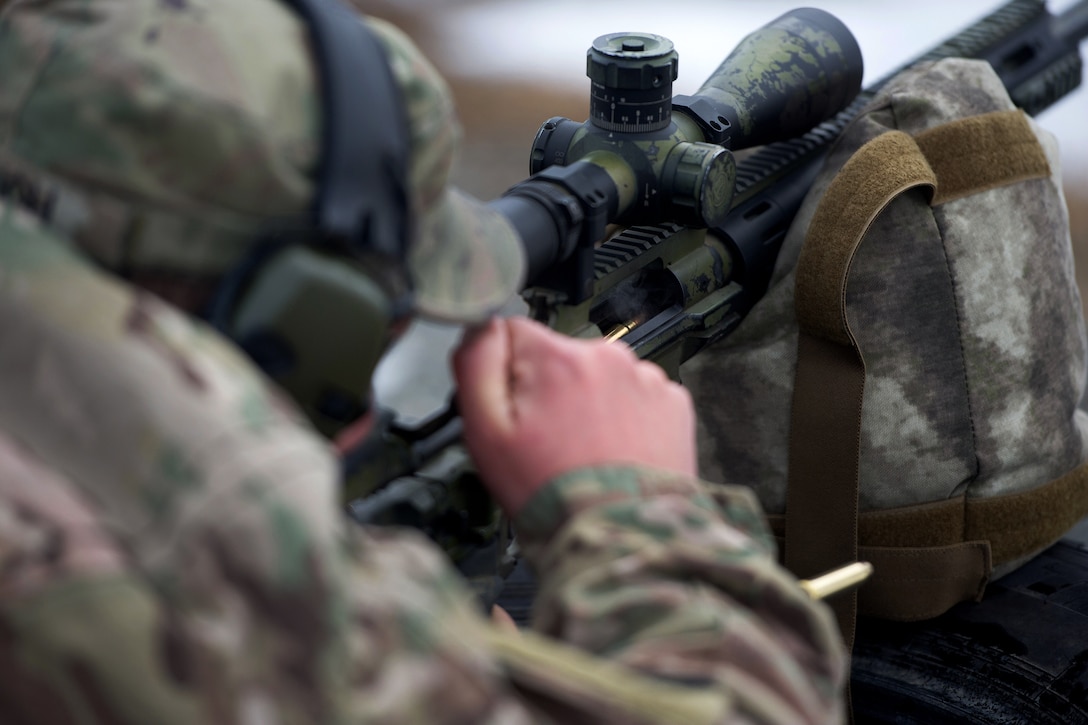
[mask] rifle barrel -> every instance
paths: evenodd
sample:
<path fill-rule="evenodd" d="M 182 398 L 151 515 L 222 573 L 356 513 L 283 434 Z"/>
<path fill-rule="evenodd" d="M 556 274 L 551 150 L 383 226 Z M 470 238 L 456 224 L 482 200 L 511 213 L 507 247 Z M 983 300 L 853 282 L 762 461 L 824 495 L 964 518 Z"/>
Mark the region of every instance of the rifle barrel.
<path fill-rule="evenodd" d="M 1055 19 L 1054 26 L 1056 35 L 1061 38 L 1063 42 L 1077 44 L 1088 35 L 1088 0 L 1081 0 L 1077 4 L 1065 11 Z"/>

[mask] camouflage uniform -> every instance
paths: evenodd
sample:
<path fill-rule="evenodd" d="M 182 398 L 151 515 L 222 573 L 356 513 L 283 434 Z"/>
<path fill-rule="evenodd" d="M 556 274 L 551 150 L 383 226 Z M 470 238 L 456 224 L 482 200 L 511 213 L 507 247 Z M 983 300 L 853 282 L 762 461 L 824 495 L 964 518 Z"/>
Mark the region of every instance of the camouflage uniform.
<path fill-rule="evenodd" d="M 329 444 L 228 340 L 130 280 L 167 292 L 208 287 L 268 219 L 299 213 L 311 189 L 315 100 L 302 29 L 289 11 L 265 0 L 0 3 L 0 180 L 8 198 L 0 202 L 0 628 L 0 712 L 8 723 L 667 722 L 832 722 L 838 720 L 845 659 L 830 617 L 778 567 L 759 509 L 745 489 L 710 491 L 693 479 L 625 467 L 572 471 L 541 491 L 515 523 L 527 558 L 542 580 L 533 633 L 501 634 L 480 617 L 472 595 L 438 549 L 413 531 L 354 527 L 341 513 L 337 460 Z M 484 314 L 516 286 L 520 258 L 503 246 L 503 230 L 444 187 L 453 141 L 448 99 L 434 72 L 399 33 L 376 22 L 410 103 L 413 200 L 426 218 L 413 262 L 418 284 L 463 318 Z M 467 268 L 426 266 L 429 255 L 466 250 L 479 252 Z M 452 215 L 471 222 L 472 237 L 442 226 Z"/>

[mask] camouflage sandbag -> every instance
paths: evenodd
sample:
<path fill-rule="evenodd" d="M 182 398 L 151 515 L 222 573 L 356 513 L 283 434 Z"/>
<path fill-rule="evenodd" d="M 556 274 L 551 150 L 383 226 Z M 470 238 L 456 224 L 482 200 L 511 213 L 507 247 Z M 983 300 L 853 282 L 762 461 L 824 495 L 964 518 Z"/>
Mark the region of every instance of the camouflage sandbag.
<path fill-rule="evenodd" d="M 951 59 L 918 66 L 893 78 L 840 137 L 788 233 L 768 293 L 730 338 L 691 360 L 680 372 L 699 407 L 701 474 L 710 480 L 754 486 L 782 543 L 784 562 L 803 577 L 857 558 L 873 562 L 876 574 L 856 593 L 859 613 L 904 620 L 934 617 L 959 601 L 980 599 L 988 581 L 1013 569 L 1058 539 L 1088 512 L 1085 470 L 1087 417 L 1077 408 L 1086 378 L 1086 343 L 1055 140 L 1014 107 L 997 77 L 985 62 Z M 852 606 L 840 603 L 840 621 L 850 627 Z"/>

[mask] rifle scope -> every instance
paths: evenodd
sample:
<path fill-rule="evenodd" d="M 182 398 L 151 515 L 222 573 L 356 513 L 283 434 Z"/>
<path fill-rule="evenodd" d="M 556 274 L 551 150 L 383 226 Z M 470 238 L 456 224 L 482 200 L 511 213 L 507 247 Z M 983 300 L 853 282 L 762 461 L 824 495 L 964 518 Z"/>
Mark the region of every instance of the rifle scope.
<path fill-rule="evenodd" d="M 732 151 L 795 137 L 844 109 L 860 90 L 863 68 L 860 48 L 847 27 L 828 12 L 804 7 L 786 13 L 745 37 L 693 96 L 672 96 L 672 84 L 678 74 L 678 57 L 670 39 L 647 33 L 615 33 L 598 37 L 587 51 L 587 75 L 590 80 L 590 117 L 582 124 L 558 116 L 543 123 L 532 146 L 529 178 L 490 203 L 509 219 L 522 237 L 529 260 L 528 283 L 552 284 L 577 302 L 586 297 L 592 283 L 592 246 L 603 238 L 608 223 L 631 225 L 672 221 L 691 227 L 716 227 L 731 209 L 737 170 Z M 549 279 L 538 279 L 546 269 Z"/>

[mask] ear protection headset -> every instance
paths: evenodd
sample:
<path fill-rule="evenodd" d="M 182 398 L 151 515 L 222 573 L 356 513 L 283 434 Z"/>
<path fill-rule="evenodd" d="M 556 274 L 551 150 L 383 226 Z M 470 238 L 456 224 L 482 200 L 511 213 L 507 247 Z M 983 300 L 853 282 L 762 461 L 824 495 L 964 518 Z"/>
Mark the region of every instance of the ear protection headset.
<path fill-rule="evenodd" d="M 316 191 L 307 227 L 269 232 L 222 281 L 209 307 L 208 322 L 232 339 L 299 403 L 320 431 L 330 436 L 365 412 L 372 374 L 397 324 L 410 312 L 411 291 L 406 269 L 407 246 L 411 237 L 408 188 L 409 146 L 404 106 L 382 46 L 361 18 L 335 0 L 285 0 L 309 25 L 320 78 L 323 103 L 320 158 Z"/>

